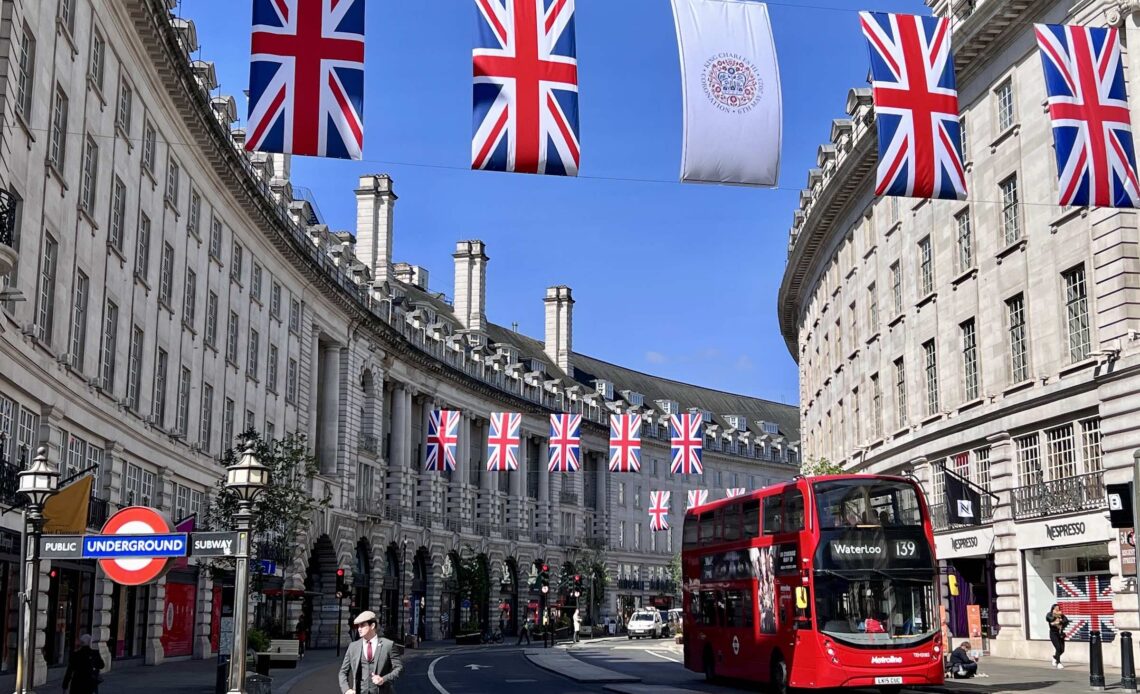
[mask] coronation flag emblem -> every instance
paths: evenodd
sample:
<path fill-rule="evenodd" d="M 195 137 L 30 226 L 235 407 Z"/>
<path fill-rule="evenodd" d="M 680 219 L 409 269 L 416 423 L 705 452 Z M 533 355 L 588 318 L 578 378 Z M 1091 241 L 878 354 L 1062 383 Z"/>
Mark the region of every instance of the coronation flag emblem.
<path fill-rule="evenodd" d="M 488 436 L 488 448 L 487 471 L 513 471 L 518 469 L 518 459 L 520 447 L 521 413 L 493 413 L 490 418 L 490 428 Z"/>
<path fill-rule="evenodd" d="M 622 414 L 618 415 L 610 415 L 609 472 L 638 472 L 640 468 L 640 437 L 641 415 L 637 414 Z"/>
<path fill-rule="evenodd" d="M 456 467 L 456 460 L 458 440 L 458 432 L 460 413 L 456 411 L 440 410 L 433 410 L 429 417 L 426 452 L 425 471 L 454 471 Z"/>
<path fill-rule="evenodd" d="M 703 474 L 702 454 L 703 442 L 702 413 L 689 413 L 670 416 L 670 429 L 672 460 L 671 465 L 671 472 L 675 474 Z"/>
<path fill-rule="evenodd" d="M 580 434 L 581 414 L 551 414 L 551 430 L 549 442 L 549 449 L 548 472 L 576 472 L 579 468 Z"/>
<path fill-rule="evenodd" d="M 687 510 L 708 503 L 709 492 L 705 489 L 697 489 L 687 491 Z"/>
<path fill-rule="evenodd" d="M 365 0 L 254 0 L 246 150 L 353 159 L 362 157 L 363 123 Z"/>
<path fill-rule="evenodd" d="M 667 491 L 650 491 L 650 507 L 648 512 L 650 517 L 650 531 L 661 531 L 669 529 L 668 516 L 671 492 Z"/>

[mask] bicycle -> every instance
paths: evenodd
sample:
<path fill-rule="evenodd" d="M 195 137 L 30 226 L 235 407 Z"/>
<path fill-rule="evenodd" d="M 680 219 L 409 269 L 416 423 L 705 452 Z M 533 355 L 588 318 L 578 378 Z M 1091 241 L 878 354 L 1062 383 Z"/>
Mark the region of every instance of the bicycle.
<path fill-rule="evenodd" d="M 482 643 L 486 644 L 491 643 L 503 643 L 503 634 L 498 628 L 491 632 L 484 632 L 482 635 Z"/>

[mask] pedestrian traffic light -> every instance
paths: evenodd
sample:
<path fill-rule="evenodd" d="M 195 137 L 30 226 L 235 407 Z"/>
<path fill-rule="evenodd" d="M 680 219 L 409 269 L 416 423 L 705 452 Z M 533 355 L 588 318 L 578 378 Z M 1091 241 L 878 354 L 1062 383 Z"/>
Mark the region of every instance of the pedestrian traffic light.
<path fill-rule="evenodd" d="M 581 573 L 574 576 L 574 590 L 581 591 L 583 586 Z"/>
<path fill-rule="evenodd" d="M 348 597 L 350 592 L 349 587 L 345 578 L 345 569 L 339 567 L 336 572 L 336 598 L 341 599 Z"/>
<path fill-rule="evenodd" d="M 539 576 L 540 589 L 542 593 L 547 593 L 549 590 L 549 568 L 548 564 L 542 563 L 540 570 L 540 578 Z"/>

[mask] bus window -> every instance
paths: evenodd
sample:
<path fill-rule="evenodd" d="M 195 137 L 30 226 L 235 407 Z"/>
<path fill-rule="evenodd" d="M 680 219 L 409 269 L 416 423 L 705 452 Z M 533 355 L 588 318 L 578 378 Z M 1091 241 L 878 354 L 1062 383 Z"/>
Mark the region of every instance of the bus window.
<path fill-rule="evenodd" d="M 743 508 L 743 538 L 753 538 L 759 536 L 760 532 L 759 500 L 751 500 L 744 503 Z"/>
<path fill-rule="evenodd" d="M 723 541 L 723 531 L 724 509 L 721 508 L 714 511 L 713 514 L 712 539 L 715 541 Z"/>
<path fill-rule="evenodd" d="M 784 498 L 785 515 L 783 528 L 785 532 L 790 532 L 799 531 L 804 529 L 804 501 L 802 493 L 797 489 L 792 489 L 785 493 Z"/>
<path fill-rule="evenodd" d="M 727 590 L 725 594 L 725 627 L 753 627 L 753 602 L 751 592 L 739 590 Z"/>
<path fill-rule="evenodd" d="M 781 532 L 781 496 L 771 496 L 763 498 L 763 508 L 764 512 L 763 527 L 763 534 L 768 535 L 776 534 Z"/>
<path fill-rule="evenodd" d="M 711 511 L 700 515 L 699 520 L 699 541 L 703 543 L 714 539 L 714 517 Z"/>
<path fill-rule="evenodd" d="M 724 509 L 724 523 L 723 538 L 726 542 L 740 539 L 741 535 L 741 508 L 739 504 L 735 504 Z"/>
<path fill-rule="evenodd" d="M 683 526 L 683 548 L 693 547 L 699 544 L 699 537 L 698 533 L 699 527 L 699 518 L 690 516 L 685 518 Z"/>
<path fill-rule="evenodd" d="M 717 606 L 716 591 L 708 590 L 700 592 L 700 624 L 707 626 L 718 626 L 717 616 L 718 612 Z"/>

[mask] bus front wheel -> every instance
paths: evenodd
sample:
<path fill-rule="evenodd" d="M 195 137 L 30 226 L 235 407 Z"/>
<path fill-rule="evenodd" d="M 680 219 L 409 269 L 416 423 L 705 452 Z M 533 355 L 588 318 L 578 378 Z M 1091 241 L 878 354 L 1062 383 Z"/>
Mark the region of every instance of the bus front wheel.
<path fill-rule="evenodd" d="M 704 652 L 704 673 L 707 682 L 714 682 L 717 678 L 715 668 L 715 661 L 712 649 L 707 647 Z"/>
<path fill-rule="evenodd" d="M 786 663 L 783 658 L 777 655 L 772 662 L 769 683 L 769 691 L 772 694 L 789 694 L 790 690 L 788 684 L 788 669 Z"/>

